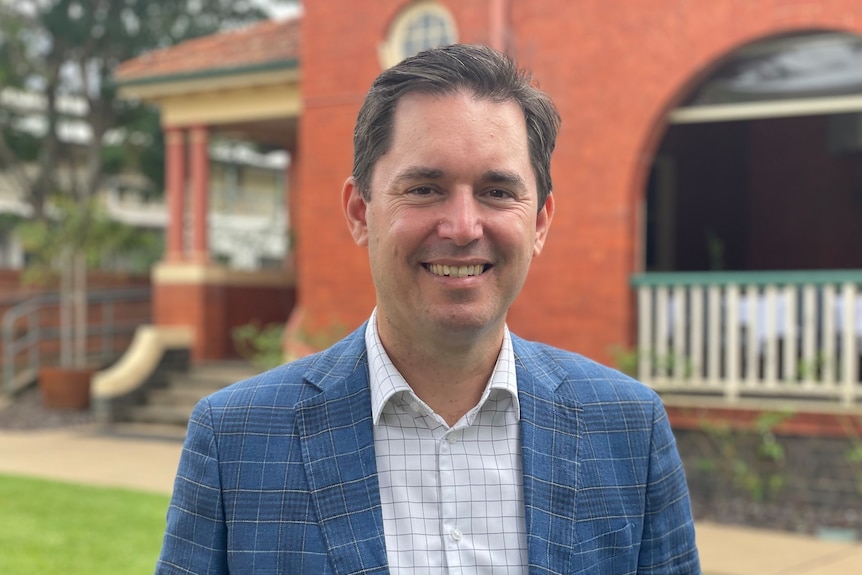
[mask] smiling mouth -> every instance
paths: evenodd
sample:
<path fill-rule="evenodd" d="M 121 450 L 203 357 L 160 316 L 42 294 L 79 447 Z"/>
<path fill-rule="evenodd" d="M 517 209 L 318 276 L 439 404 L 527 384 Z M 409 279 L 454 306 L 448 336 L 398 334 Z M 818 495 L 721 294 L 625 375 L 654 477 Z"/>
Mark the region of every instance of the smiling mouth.
<path fill-rule="evenodd" d="M 482 264 L 462 266 L 454 266 L 435 264 L 423 264 L 425 268 L 435 275 L 461 278 L 466 277 L 479 275 L 490 269 L 491 265 L 487 264 Z"/>

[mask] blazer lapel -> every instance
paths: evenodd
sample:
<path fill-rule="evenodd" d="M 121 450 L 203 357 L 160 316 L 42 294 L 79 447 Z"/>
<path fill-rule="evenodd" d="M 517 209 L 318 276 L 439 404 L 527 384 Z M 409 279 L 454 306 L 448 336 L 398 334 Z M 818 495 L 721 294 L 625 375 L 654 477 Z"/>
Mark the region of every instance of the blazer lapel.
<path fill-rule="evenodd" d="M 575 541 L 576 499 L 579 467 L 578 458 L 579 441 L 583 432 L 582 427 L 581 408 L 574 399 L 559 396 L 555 390 L 564 376 L 551 358 L 543 355 L 539 358 L 532 354 L 540 352 L 524 341 L 514 338 L 521 417 L 521 431 L 524 484 L 525 514 L 528 539 L 528 555 L 531 573 L 568 573 Z"/>
<path fill-rule="evenodd" d="M 336 573 L 343 575 L 354 573 L 388 573 L 373 437 L 370 398 L 363 333 L 361 328 L 350 338 L 354 353 L 348 353 L 349 349 L 337 354 L 333 365 L 322 368 L 316 363 L 309 371 L 322 375 L 319 382 L 309 381 L 321 389 L 320 393 L 298 405 L 296 415 L 305 469 L 311 495 L 311 502 L 319 521 Z"/>

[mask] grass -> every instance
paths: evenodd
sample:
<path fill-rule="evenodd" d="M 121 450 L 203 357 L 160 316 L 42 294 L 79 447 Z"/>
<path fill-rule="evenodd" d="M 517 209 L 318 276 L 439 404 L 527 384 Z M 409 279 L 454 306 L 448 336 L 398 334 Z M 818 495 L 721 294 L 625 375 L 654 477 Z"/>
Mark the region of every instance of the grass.
<path fill-rule="evenodd" d="M 121 489 L 86 486 L 22 477 L 0 475 L 0 572 L 4 575 L 118 575 L 153 574 L 165 525 L 165 515 L 169 500 L 169 496 Z"/>

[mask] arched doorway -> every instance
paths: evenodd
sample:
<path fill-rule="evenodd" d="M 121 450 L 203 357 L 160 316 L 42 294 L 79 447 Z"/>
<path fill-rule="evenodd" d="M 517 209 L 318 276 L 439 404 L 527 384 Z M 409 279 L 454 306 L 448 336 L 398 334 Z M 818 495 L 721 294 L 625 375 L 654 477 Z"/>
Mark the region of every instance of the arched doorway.
<path fill-rule="evenodd" d="M 862 269 L 862 124 L 862 36 L 820 32 L 777 37 L 756 42 L 735 51 L 671 113 L 669 126 L 657 151 L 647 194 L 648 217 L 644 269 L 649 271 Z"/>
<path fill-rule="evenodd" d="M 669 126 L 657 149 L 646 190 L 644 274 L 634 280 L 638 290 L 639 377 L 659 387 L 722 394 L 734 401 L 742 395 L 778 394 L 816 399 L 839 398 L 848 405 L 860 395 L 859 351 L 862 347 L 862 300 L 858 287 L 862 281 L 862 218 L 862 37 L 837 32 L 808 32 L 769 38 L 743 46 L 726 57 L 669 116 Z"/>

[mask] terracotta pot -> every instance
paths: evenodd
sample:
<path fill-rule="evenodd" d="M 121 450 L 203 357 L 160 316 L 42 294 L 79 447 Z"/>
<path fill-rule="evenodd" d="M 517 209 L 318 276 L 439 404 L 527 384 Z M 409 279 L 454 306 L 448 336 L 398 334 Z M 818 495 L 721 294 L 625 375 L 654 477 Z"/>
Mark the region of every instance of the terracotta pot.
<path fill-rule="evenodd" d="M 41 394 L 43 405 L 48 408 L 59 409 L 76 409 L 80 410 L 87 409 L 90 404 L 90 384 L 92 376 L 98 370 L 90 368 L 42 367 L 39 371 L 39 380 L 38 384 Z"/>

